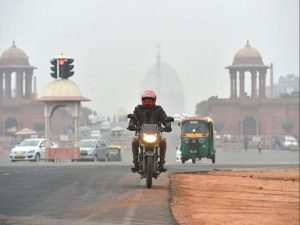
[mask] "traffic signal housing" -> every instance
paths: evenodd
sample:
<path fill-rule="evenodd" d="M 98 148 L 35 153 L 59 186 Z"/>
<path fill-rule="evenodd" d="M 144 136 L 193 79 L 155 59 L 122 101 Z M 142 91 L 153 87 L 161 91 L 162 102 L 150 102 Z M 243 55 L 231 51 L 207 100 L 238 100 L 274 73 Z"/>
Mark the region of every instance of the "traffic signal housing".
<path fill-rule="evenodd" d="M 74 73 L 74 71 L 72 71 L 74 67 L 75 66 L 71 64 L 74 62 L 74 59 L 69 58 L 65 58 L 63 59 L 58 59 L 59 69 L 59 77 L 61 77 L 63 79 L 67 79 L 73 75 Z"/>
<path fill-rule="evenodd" d="M 58 75 L 57 59 L 52 59 L 50 62 L 52 66 L 50 67 L 51 71 L 51 74 L 50 74 L 53 78 L 57 79 Z"/>

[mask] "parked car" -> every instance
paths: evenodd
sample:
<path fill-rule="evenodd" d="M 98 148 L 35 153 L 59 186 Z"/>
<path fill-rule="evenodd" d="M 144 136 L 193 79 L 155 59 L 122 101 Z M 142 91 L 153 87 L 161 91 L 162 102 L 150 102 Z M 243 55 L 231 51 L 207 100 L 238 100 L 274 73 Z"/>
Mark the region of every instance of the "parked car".
<path fill-rule="evenodd" d="M 180 146 L 178 147 L 176 147 L 176 162 L 181 162 L 182 156 L 182 152 L 180 150 Z"/>
<path fill-rule="evenodd" d="M 22 161 L 40 161 L 40 160 L 45 158 L 45 149 L 46 139 L 40 138 L 36 138 L 38 139 L 26 139 L 24 140 L 11 150 L 10 154 L 10 158 L 11 162 Z M 55 142 L 50 141 L 50 147 L 53 148 L 58 146 L 54 143 Z"/>
<path fill-rule="evenodd" d="M 105 161 L 106 159 L 106 147 L 107 145 L 104 140 L 100 139 L 82 139 L 80 142 L 80 150 L 81 160 L 98 161 Z"/>
<path fill-rule="evenodd" d="M 283 142 L 283 146 L 285 150 L 298 150 L 299 148 L 297 141 L 295 138 L 295 137 L 288 135 L 286 136 L 284 136 Z"/>
<path fill-rule="evenodd" d="M 91 131 L 90 137 L 94 139 L 100 139 L 102 136 L 101 132 L 98 130 L 95 130 Z"/>

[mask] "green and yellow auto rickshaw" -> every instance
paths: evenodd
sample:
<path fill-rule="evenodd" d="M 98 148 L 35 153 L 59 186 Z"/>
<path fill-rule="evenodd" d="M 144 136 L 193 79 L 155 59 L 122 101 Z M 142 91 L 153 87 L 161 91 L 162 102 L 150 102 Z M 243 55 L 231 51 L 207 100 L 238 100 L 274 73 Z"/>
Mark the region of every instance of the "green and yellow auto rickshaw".
<path fill-rule="evenodd" d="M 121 146 L 117 145 L 109 145 L 106 150 L 106 160 L 109 161 L 120 161 L 122 160 L 121 151 Z"/>
<path fill-rule="evenodd" d="M 187 117 L 182 120 L 180 124 L 181 128 L 181 144 L 180 142 L 181 159 L 182 163 L 190 159 L 192 160 L 192 163 L 196 163 L 196 158 L 202 159 L 200 158 L 208 158 L 212 160 L 212 163 L 215 163 L 216 157 L 215 155 L 216 151 L 214 147 L 214 139 L 213 120 L 209 117 Z"/>

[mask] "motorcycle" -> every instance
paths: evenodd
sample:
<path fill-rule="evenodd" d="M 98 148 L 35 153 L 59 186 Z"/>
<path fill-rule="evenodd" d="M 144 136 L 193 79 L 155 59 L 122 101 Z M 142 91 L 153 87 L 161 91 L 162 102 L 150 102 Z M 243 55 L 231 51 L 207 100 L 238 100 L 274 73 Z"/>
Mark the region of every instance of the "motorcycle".
<path fill-rule="evenodd" d="M 159 144 L 162 137 L 162 133 L 166 129 L 158 124 L 138 124 L 136 127 L 136 134 L 139 140 L 139 144 L 138 161 L 139 169 L 137 172 L 141 175 L 141 179 L 146 178 L 146 187 L 151 189 L 152 185 L 152 178 L 157 179 L 161 172 L 158 170 L 159 164 Z M 136 116 L 133 114 L 128 114 L 128 118 L 138 121 L 137 120 Z M 168 116 L 164 122 L 173 122 L 174 118 Z"/>

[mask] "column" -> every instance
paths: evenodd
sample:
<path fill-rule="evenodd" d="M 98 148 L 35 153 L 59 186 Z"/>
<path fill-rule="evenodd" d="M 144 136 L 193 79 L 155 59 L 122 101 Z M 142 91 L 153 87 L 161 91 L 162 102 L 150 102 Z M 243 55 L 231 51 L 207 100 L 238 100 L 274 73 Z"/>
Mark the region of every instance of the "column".
<path fill-rule="evenodd" d="M 7 98 L 11 98 L 11 72 L 7 71 L 5 73 L 5 97 Z"/>
<path fill-rule="evenodd" d="M 245 90 L 244 83 L 245 85 L 244 79 L 245 81 L 245 74 L 244 76 L 245 71 L 240 71 L 239 74 L 239 81 L 240 87 L 239 94 L 239 98 L 244 98 L 245 96 Z"/>
<path fill-rule="evenodd" d="M 229 70 L 230 78 L 230 98 L 234 97 L 233 96 L 233 80 L 232 76 L 233 72 L 232 70 Z"/>
<path fill-rule="evenodd" d="M 266 69 L 262 69 L 264 70 L 260 70 L 259 73 L 259 97 L 261 98 L 265 98 L 266 96 Z"/>
<path fill-rule="evenodd" d="M 79 117 L 74 117 L 74 127 L 75 125 L 74 129 L 75 127 L 74 131 L 75 137 L 74 143 L 74 147 L 79 147 Z"/>
<path fill-rule="evenodd" d="M 82 103 L 78 102 L 73 104 L 75 104 L 73 115 L 75 123 L 74 126 L 75 124 L 74 130 L 75 138 L 74 143 L 74 147 L 79 147 L 79 117 L 81 104 Z"/>
<path fill-rule="evenodd" d="M 3 71 L 0 71 L 0 101 L 3 97 Z"/>
<path fill-rule="evenodd" d="M 25 74 L 25 96 L 26 98 L 30 98 L 32 94 L 32 80 L 33 72 L 31 69 L 30 71 L 26 71 Z"/>
<path fill-rule="evenodd" d="M 236 75 L 237 71 L 230 70 L 229 72 L 230 74 L 230 98 L 236 98 L 237 96 L 237 78 L 236 80 L 237 74 Z"/>
<path fill-rule="evenodd" d="M 256 82 L 257 78 L 257 71 L 251 71 L 251 90 L 252 88 L 251 93 L 251 98 L 257 98 L 257 80 Z"/>
<path fill-rule="evenodd" d="M 23 72 L 21 71 L 16 71 L 16 98 L 22 98 L 23 94 Z"/>
<path fill-rule="evenodd" d="M 237 73 L 236 71 L 233 75 L 233 97 L 236 98 L 237 98 Z"/>
<path fill-rule="evenodd" d="M 48 117 L 45 117 L 45 131 L 46 145 L 45 147 L 47 148 L 51 146 L 50 141 L 50 135 L 51 137 L 50 132 L 51 128 L 50 127 L 50 117 L 46 116 Z"/>
<path fill-rule="evenodd" d="M 273 63 L 271 63 L 270 66 L 270 98 L 273 98 L 274 96 L 274 89 L 273 84 L 274 86 L 273 81 Z"/>

